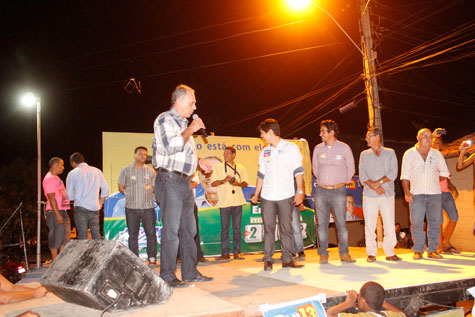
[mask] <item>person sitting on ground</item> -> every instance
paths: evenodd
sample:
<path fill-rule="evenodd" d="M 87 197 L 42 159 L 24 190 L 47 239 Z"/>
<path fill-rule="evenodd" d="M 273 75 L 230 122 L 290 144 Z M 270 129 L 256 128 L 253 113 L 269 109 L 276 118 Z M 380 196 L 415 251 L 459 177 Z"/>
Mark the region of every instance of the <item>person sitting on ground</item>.
<path fill-rule="evenodd" d="M 346 291 L 347 295 L 345 302 L 339 304 L 327 310 L 327 316 L 341 316 L 339 317 L 356 315 L 361 316 L 371 316 L 378 315 L 391 317 L 392 316 L 406 316 L 402 310 L 384 300 L 385 298 L 385 290 L 380 284 L 372 281 L 366 283 L 361 287 L 359 295 L 355 290 Z M 355 307 L 357 301 L 360 313 L 355 314 L 347 313 L 341 313 L 346 310 Z"/>
<path fill-rule="evenodd" d="M 40 298 L 45 296 L 48 291 L 42 286 L 34 288 L 20 285 L 13 284 L 8 280 L 0 273 L 0 304 L 6 304 L 18 302 L 27 300 L 35 298 Z"/>

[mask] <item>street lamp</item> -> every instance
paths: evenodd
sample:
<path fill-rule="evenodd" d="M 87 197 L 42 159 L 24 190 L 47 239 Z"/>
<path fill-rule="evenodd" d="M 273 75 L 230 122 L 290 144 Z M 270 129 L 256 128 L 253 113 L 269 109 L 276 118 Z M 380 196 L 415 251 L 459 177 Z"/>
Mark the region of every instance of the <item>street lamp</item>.
<path fill-rule="evenodd" d="M 32 92 L 24 94 L 21 99 L 21 103 L 26 106 L 30 107 L 36 104 L 37 116 L 37 268 L 41 268 L 41 101 L 40 97 L 36 96 Z"/>

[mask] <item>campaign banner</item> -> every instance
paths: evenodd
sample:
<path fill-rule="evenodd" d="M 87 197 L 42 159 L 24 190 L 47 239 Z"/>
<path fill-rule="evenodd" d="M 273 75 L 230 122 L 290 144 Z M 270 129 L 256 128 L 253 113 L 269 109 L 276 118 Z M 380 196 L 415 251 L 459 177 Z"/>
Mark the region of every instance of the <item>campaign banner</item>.
<path fill-rule="evenodd" d="M 278 304 L 266 304 L 260 305 L 260 309 L 264 317 L 323 317 L 327 316 L 324 308 L 322 303 L 326 303 L 326 297 L 325 293 L 321 293 L 316 296 L 306 298 L 298 300 L 291 301 Z"/>
<path fill-rule="evenodd" d="M 252 205 L 249 201 L 254 190 L 257 176 L 259 152 L 266 146 L 260 138 L 226 137 L 210 136 L 206 139 L 201 136 L 194 136 L 198 157 L 207 160 L 213 167 L 223 161 L 223 153 L 226 146 L 233 146 L 237 153 L 235 161 L 244 166 L 248 177 L 248 187 L 242 189 L 247 203 L 243 207 L 241 230 L 242 234 L 241 247 L 241 252 L 245 253 L 262 251 L 264 230 L 261 214 L 260 204 Z M 195 200 L 198 210 L 198 219 L 200 230 L 200 244 L 205 255 L 221 255 L 221 222 L 217 189 L 210 184 L 211 174 L 203 174 L 199 172 Z M 104 173 L 106 180 L 111 187 L 116 186 L 120 170 L 124 167 L 130 165 L 133 159 L 133 151 L 138 146 L 152 144 L 153 134 L 117 133 L 103 132 L 103 160 Z M 297 145 L 302 153 L 306 196 L 304 204 L 300 211 L 301 227 L 305 246 L 316 244 L 315 216 L 312 198 L 312 186 L 310 152 L 306 140 L 289 140 Z M 128 232 L 125 219 L 125 198 L 120 192 L 110 196 L 106 201 L 104 207 L 104 239 L 114 239 L 128 245 Z M 139 242 L 139 250 L 140 256 L 146 258 L 146 239 L 144 231 L 140 227 Z M 156 203 L 156 213 L 157 217 L 156 228 L 159 251 L 162 226 L 159 207 Z M 280 235 L 277 225 L 275 249 L 280 251 Z M 233 248 L 231 225 L 230 234 L 230 247 Z"/>

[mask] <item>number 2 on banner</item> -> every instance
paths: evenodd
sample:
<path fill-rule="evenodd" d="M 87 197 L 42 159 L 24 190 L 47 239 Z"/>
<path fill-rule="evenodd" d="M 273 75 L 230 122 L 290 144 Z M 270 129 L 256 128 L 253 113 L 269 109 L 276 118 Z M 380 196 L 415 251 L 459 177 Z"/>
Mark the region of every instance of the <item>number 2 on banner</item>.
<path fill-rule="evenodd" d="M 297 312 L 299 313 L 300 317 L 318 317 L 318 316 L 313 305 L 311 304 L 308 304 L 304 305 L 297 307 Z"/>

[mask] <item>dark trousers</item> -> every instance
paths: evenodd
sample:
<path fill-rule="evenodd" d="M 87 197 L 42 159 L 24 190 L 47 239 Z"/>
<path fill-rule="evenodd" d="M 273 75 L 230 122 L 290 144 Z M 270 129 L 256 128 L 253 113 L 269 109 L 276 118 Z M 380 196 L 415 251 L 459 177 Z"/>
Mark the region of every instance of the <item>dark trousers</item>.
<path fill-rule="evenodd" d="M 261 197 L 261 211 L 264 224 L 264 249 L 265 261 L 271 261 L 274 252 L 276 220 L 276 216 L 278 216 L 280 233 L 280 241 L 282 253 L 282 262 L 287 263 L 291 261 L 291 253 L 293 246 L 292 214 L 294 207 L 294 197 L 277 201 L 266 200 Z"/>
<path fill-rule="evenodd" d="M 154 208 L 146 209 L 135 209 L 125 208 L 126 217 L 126 221 L 128 229 L 129 237 L 128 242 L 129 248 L 134 254 L 139 255 L 139 245 L 138 240 L 140 229 L 140 223 L 142 223 L 147 240 L 147 254 L 149 259 L 155 259 L 157 254 L 157 240 L 155 227 L 156 223 L 156 217 Z"/>
<path fill-rule="evenodd" d="M 233 243 L 233 254 L 240 254 L 241 238 L 241 233 L 242 211 L 242 206 L 233 206 L 231 207 L 220 208 L 221 224 L 221 238 L 222 254 L 227 256 L 230 252 L 230 244 L 229 233 L 231 218 L 232 217 Z"/>
<path fill-rule="evenodd" d="M 195 203 L 194 206 L 194 217 L 196 224 L 196 234 L 194 239 L 196 247 L 197 253 L 197 260 L 198 260 L 204 257 L 204 254 L 201 248 L 199 230 L 198 209 L 198 208 Z"/>
<path fill-rule="evenodd" d="M 96 240 L 101 239 L 99 228 L 100 227 L 99 222 L 99 211 L 95 211 L 89 210 L 83 207 L 75 206 L 74 209 L 74 218 L 77 230 L 78 238 L 80 240 L 86 240 L 87 236 L 88 228 L 89 228 L 91 233 L 92 239 Z"/>
<path fill-rule="evenodd" d="M 156 198 L 159 202 L 163 226 L 161 236 L 160 271 L 160 276 L 164 281 L 168 282 L 177 278 L 175 274 L 178 249 L 180 246 L 181 264 L 181 275 L 182 279 L 192 279 L 200 275 L 196 267 L 197 260 L 196 247 L 194 240 L 196 233 L 196 225 L 193 214 L 194 206 L 194 196 L 188 179 L 184 177 L 171 173 L 165 172 L 158 172 L 155 184 L 155 192 Z"/>

